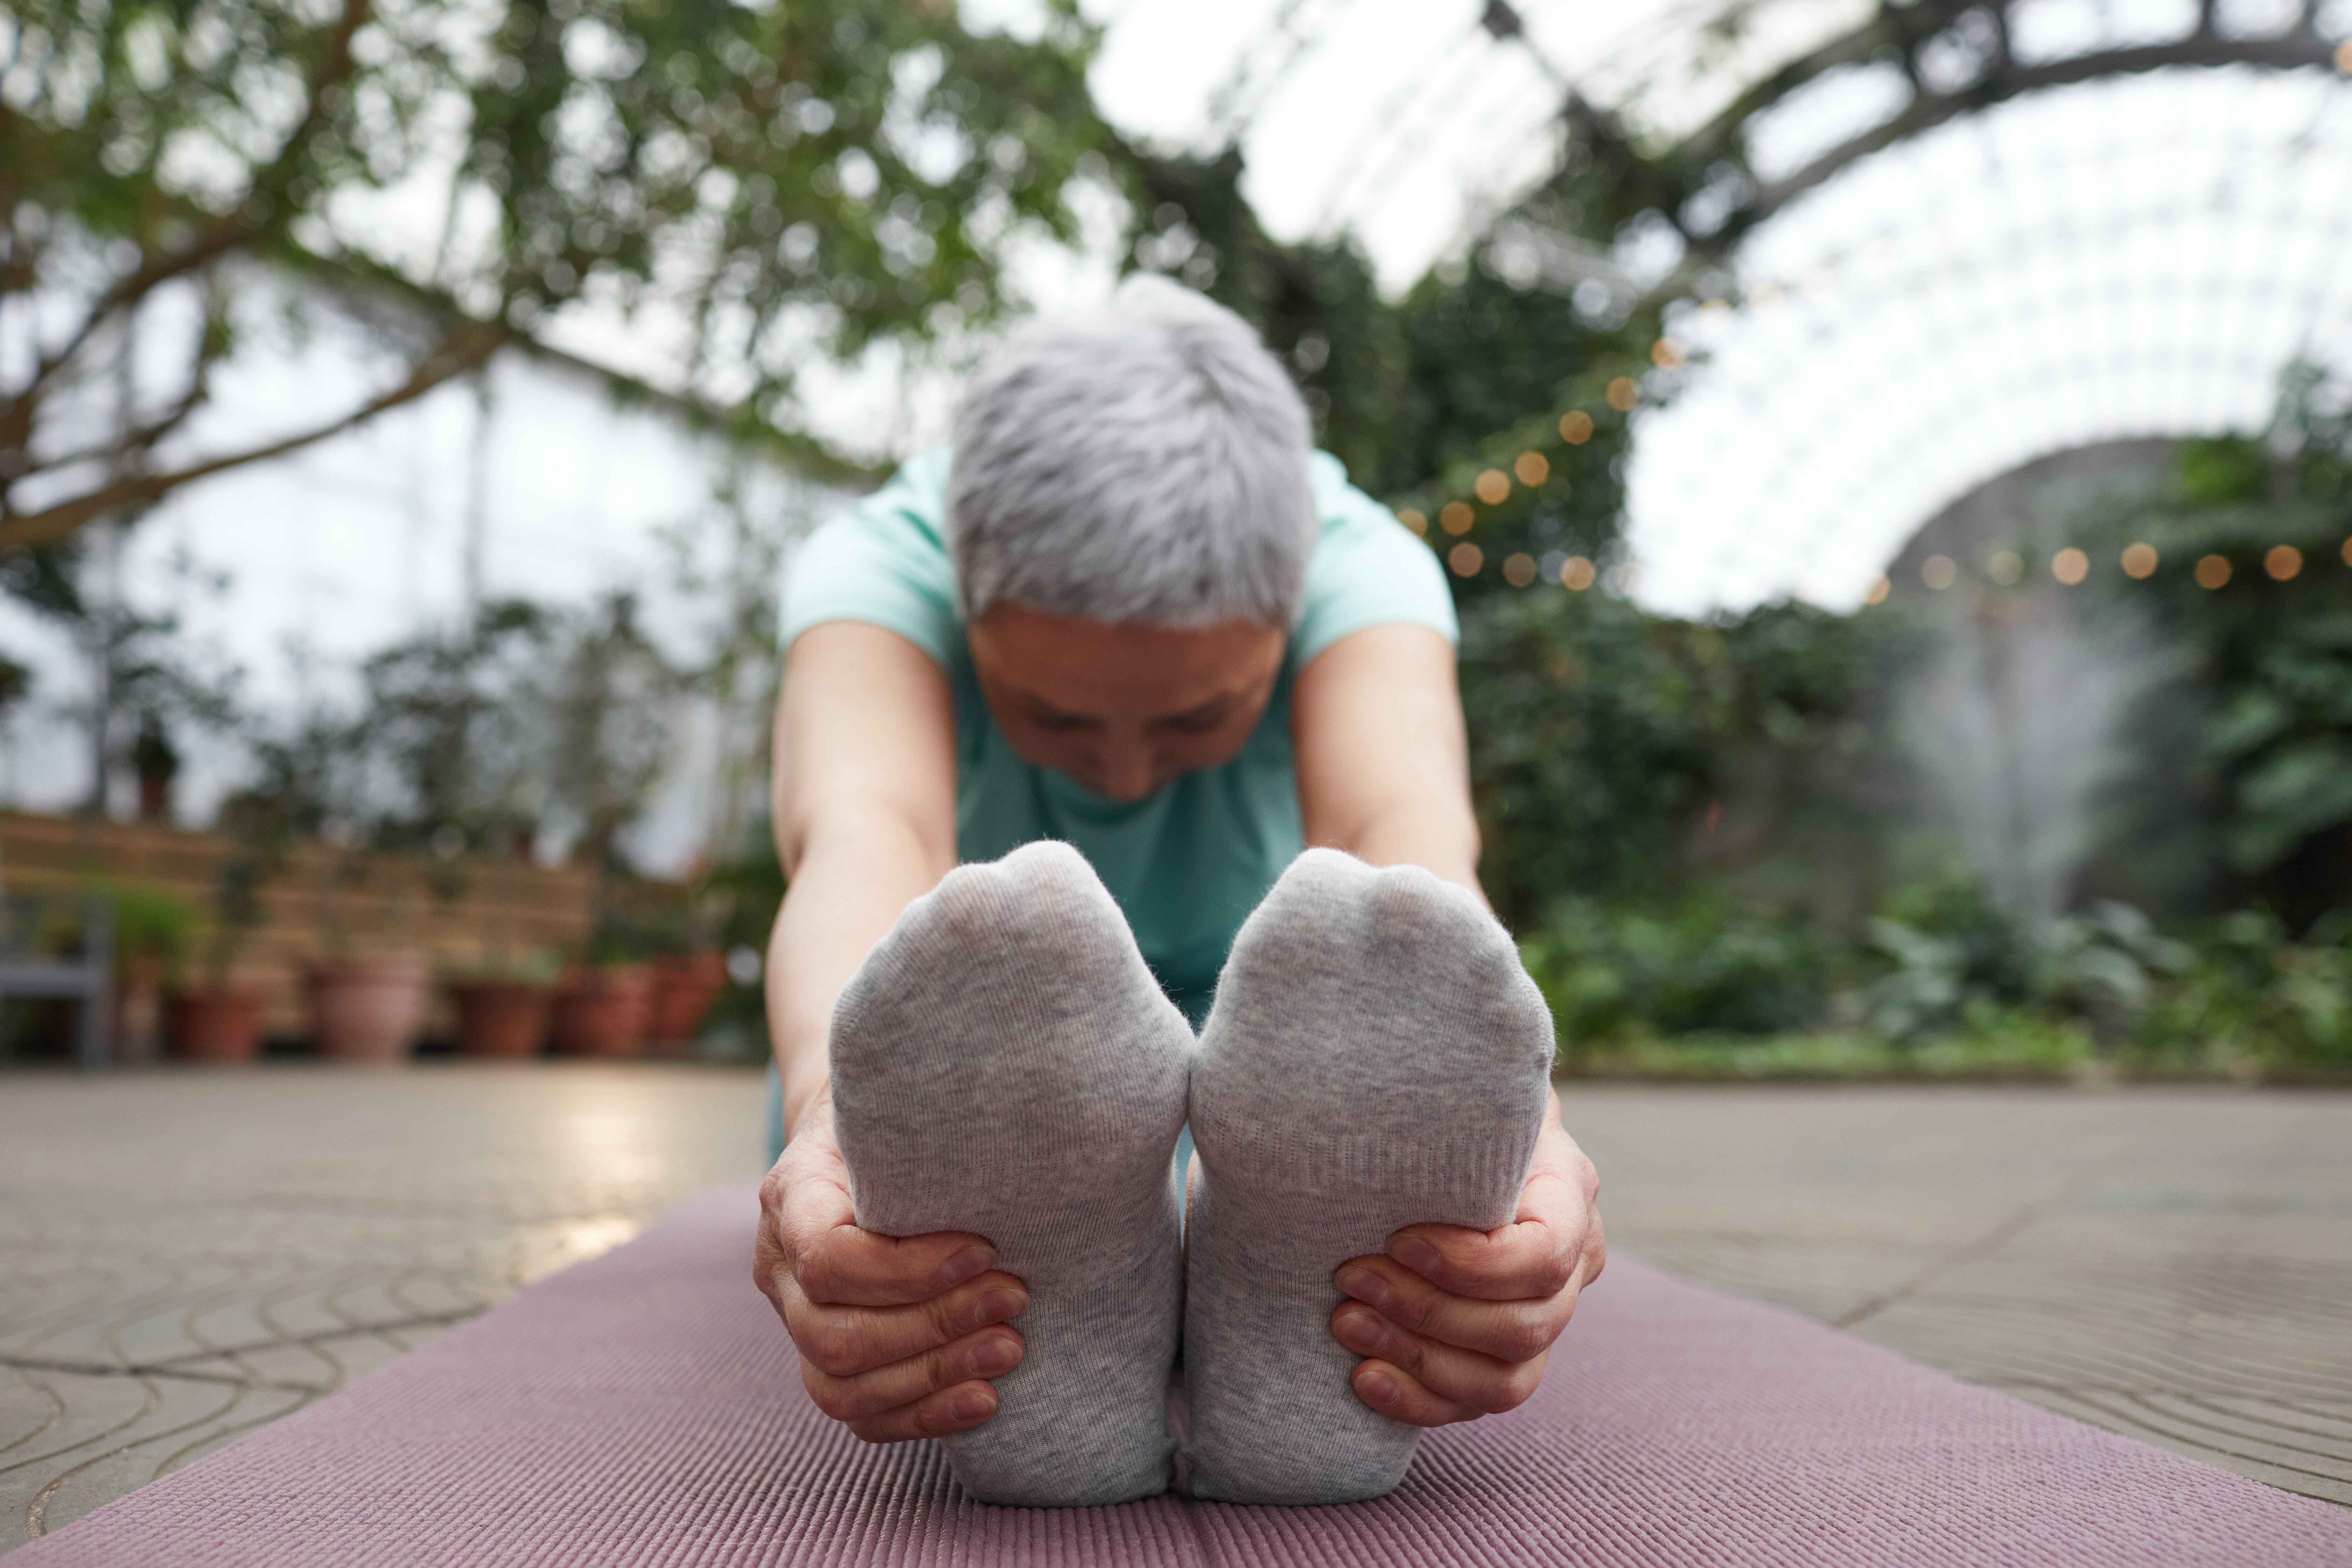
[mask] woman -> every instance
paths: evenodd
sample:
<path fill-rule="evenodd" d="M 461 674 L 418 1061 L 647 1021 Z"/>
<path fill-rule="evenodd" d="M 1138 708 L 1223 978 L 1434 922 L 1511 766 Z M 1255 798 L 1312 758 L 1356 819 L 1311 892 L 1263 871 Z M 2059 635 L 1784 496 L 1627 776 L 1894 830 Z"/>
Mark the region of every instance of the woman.
<path fill-rule="evenodd" d="M 767 986 L 786 1147 L 765 1183 L 757 1273 L 799 1348 L 818 1405 L 871 1442 L 961 1433 L 991 1420 L 998 1378 L 1020 1363 L 1026 1293 L 980 1234 L 884 1237 L 856 1227 L 829 1092 L 827 1043 L 836 1001 L 877 942 L 953 868 L 1047 838 L 1072 844 L 1100 878 L 1167 995 L 1197 1023 L 1241 925 L 1305 847 L 1340 848 L 1372 867 L 1418 867 L 1475 897 L 1478 838 L 1468 794 L 1450 599 L 1429 552 L 1312 446 L 1305 407 L 1281 368 L 1237 316 L 1163 279 L 1131 278 L 1102 311 L 1033 323 L 988 363 L 965 392 L 952 441 L 813 536 L 796 562 L 782 628 L 789 654 L 776 730 L 775 826 L 790 888 L 771 945 Z M 1328 1331 L 1357 1355 L 1353 1394 L 1389 1420 L 1426 1428 L 1511 1408 L 1527 1397 L 1603 1251 L 1592 1169 L 1561 1128 L 1552 1101 L 1512 1220 L 1491 1231 L 1412 1224 L 1340 1268 Z"/>

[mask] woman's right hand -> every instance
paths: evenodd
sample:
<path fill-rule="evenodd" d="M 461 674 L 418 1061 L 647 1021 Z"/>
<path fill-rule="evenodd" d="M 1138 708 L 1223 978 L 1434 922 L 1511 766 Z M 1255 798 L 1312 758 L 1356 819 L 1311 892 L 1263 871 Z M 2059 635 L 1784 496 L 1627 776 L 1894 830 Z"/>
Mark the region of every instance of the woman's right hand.
<path fill-rule="evenodd" d="M 990 1380 L 1017 1367 L 1024 1352 L 1022 1337 L 1007 1321 L 1025 1311 L 1029 1300 L 1021 1280 L 994 1268 L 994 1248 L 981 1236 L 949 1232 L 894 1239 L 856 1227 L 847 1173 L 834 1135 L 829 1094 L 810 1108 L 782 1156 L 763 1180 L 754 1272 L 800 1352 L 803 1383 L 816 1405 L 867 1442 L 892 1442 L 958 1432 L 982 1425 L 994 1414 L 998 1399 Z"/>

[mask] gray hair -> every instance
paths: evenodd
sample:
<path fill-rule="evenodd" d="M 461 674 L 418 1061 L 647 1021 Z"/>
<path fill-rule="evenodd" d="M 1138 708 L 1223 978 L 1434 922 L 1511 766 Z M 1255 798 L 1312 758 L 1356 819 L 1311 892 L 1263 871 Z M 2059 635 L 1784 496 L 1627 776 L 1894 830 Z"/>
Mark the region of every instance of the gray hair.
<path fill-rule="evenodd" d="M 1233 312 L 1162 278 L 1136 274 L 1101 309 L 1028 323 L 983 364 L 967 388 L 956 417 L 947 507 L 950 545 L 968 620 L 1003 604 L 1095 621 L 1192 628 L 1241 619 L 1286 628 L 1297 613 L 1318 527 L 1307 479 L 1312 427 L 1298 391 L 1251 328 Z"/>

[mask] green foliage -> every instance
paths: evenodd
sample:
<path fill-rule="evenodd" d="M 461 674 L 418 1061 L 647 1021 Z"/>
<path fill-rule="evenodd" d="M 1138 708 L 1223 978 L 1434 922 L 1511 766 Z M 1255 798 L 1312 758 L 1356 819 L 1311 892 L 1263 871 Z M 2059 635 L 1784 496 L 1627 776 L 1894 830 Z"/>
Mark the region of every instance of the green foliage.
<path fill-rule="evenodd" d="M 1817 923 L 1790 917 L 1746 918 L 1730 910 L 1717 896 L 1655 910 L 1616 910 L 1591 900 L 1567 900 L 1555 906 L 1543 928 L 1521 942 L 1522 960 L 1546 994 L 1570 1059 L 1591 1042 L 1621 1041 L 1650 1035 L 1762 1035 L 1804 1028 L 1817 1023 L 1825 1010 L 1836 942 Z"/>
<path fill-rule="evenodd" d="M 195 938 L 199 917 L 195 909 L 182 900 L 150 885 L 125 882 L 110 885 L 101 891 L 111 911 L 114 947 L 118 967 L 127 969 L 135 963 L 153 963 L 168 977 L 175 977 Z"/>
<path fill-rule="evenodd" d="M 2277 909 L 2296 930 L 2352 900 L 2352 393 L 2299 367 L 2286 375 L 2274 426 L 2263 439 L 2226 437 L 2184 443 L 2170 491 L 2119 509 L 2095 525 L 2108 549 L 2140 541 L 2157 548 L 2162 565 L 2148 582 L 2116 584 L 2115 591 L 2154 611 L 2167 636 L 2189 655 L 2190 691 L 2167 694 L 2166 722 L 2187 716 L 2194 726 L 2189 776 L 2167 782 L 2189 793 L 2215 838 L 2221 874 L 2212 901 L 2258 900 Z M 2230 581 L 2218 590 L 2199 586 L 2193 569 L 2208 555 L 2229 563 Z M 2282 579 L 2270 571 L 2271 552 L 2284 547 L 2298 552 L 2300 568 Z"/>
<path fill-rule="evenodd" d="M 1689 874 L 1688 845 L 1735 786 L 1770 794 L 1757 808 L 1765 815 L 1855 804 L 1843 798 L 1874 744 L 1865 719 L 1882 662 L 1890 656 L 1891 624 L 1874 617 L 1840 617 L 1794 604 L 1768 606 L 1726 626 L 1659 619 L 1605 592 L 1573 593 L 1552 586 L 1490 595 L 1470 606 L 1464 626 L 1461 686 L 1471 733 L 1473 783 L 1486 848 L 1481 875 L 1506 920 L 1528 926 L 1563 893 L 1640 901 L 1664 895 Z"/>
<path fill-rule="evenodd" d="M 2213 924 L 2181 980 L 2157 995 L 2135 1042 L 2139 1056 L 2152 1065 L 2174 1068 L 2211 1064 L 2232 1067 L 2271 1062 L 2289 1069 L 2352 1070 L 2352 943 L 2343 917 L 2324 922 L 2302 943 L 2291 942 L 2275 917 L 2260 911 L 2239 911 Z"/>
<path fill-rule="evenodd" d="M 1005 258 L 1032 236 L 1076 234 L 1066 190 L 1124 152 L 1091 106 L 1084 81 L 1095 36 L 1070 3 L 1050 3 L 1035 41 L 971 32 L 953 5 L 826 0 L 787 5 L 621 0 L 414 0 L 290 6 L 267 0 L 97 5 L 27 0 L 8 14 L 7 94 L 0 137 L 0 302 L 48 329 L 0 383 L 0 448 L 23 457 L 0 472 L 0 542 L 36 545 L 217 468 L 269 455 L 260 447 L 175 466 L 156 459 L 259 324 L 241 304 L 256 261 L 280 267 L 337 296 L 375 295 L 344 312 L 404 363 L 381 396 L 327 411 L 303 438 L 322 437 L 468 372 L 577 300 L 630 310 L 656 300 L 689 330 L 696 377 L 724 381 L 736 434 L 781 440 L 805 462 L 851 471 L 805 436 L 796 374 L 815 358 L 851 358 L 879 340 L 919 345 L 989 318 L 1003 303 Z M 176 359 L 174 381 L 148 406 L 120 408 L 107 342 L 152 300 L 178 293 L 200 329 L 142 347 Z M 377 309 L 387 293 L 416 307 L 404 322 Z M 440 199 L 423 236 L 409 212 Z M 119 421 L 93 441 L 93 415 Z"/>

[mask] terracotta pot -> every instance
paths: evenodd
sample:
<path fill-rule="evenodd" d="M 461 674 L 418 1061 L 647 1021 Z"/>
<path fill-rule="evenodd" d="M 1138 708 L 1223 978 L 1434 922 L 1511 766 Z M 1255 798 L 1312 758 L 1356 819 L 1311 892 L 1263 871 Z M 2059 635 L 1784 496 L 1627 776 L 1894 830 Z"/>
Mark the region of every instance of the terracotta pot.
<path fill-rule="evenodd" d="M 165 1048 L 173 1059 L 214 1063 L 249 1062 L 257 1058 L 260 1049 L 263 999 L 258 994 L 226 990 L 202 992 L 173 992 L 164 1002 Z"/>
<path fill-rule="evenodd" d="M 321 1056 L 335 1060 L 387 1064 L 406 1059 L 422 1032 L 431 991 L 429 964 L 422 953 L 399 953 L 327 961 L 312 965 L 305 975 L 313 1038 Z"/>
<path fill-rule="evenodd" d="M 657 958 L 653 963 L 653 986 L 648 1047 L 651 1054 L 671 1056 L 687 1054 L 717 997 L 729 980 L 724 955 L 711 952 Z"/>
<path fill-rule="evenodd" d="M 546 1041 L 554 995 L 552 987 L 541 982 L 474 980 L 451 984 L 448 989 L 458 1017 L 458 1048 L 468 1057 L 523 1058 L 538 1055 Z"/>
<path fill-rule="evenodd" d="M 652 1000 L 652 973 L 643 964 L 622 964 L 574 970 L 560 984 L 553 1004 L 553 1034 L 555 1048 L 562 1053 L 593 1057 L 623 1057 L 639 1054 L 644 1045 Z"/>

